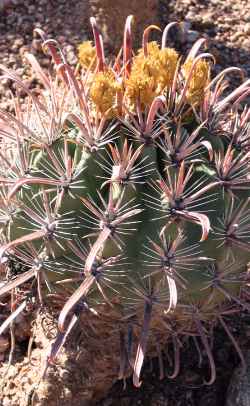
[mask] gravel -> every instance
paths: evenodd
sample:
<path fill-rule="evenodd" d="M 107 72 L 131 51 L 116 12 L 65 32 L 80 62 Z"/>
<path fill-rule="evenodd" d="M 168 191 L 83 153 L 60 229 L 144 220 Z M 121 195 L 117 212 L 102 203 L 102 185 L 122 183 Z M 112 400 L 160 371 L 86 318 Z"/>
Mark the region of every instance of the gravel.
<path fill-rule="evenodd" d="M 77 62 L 76 55 L 77 45 L 87 39 L 86 31 L 89 27 L 86 0 L 79 1 L 55 0 L 38 0 L 34 1 L 30 0 L 0 0 L 0 63 L 9 68 L 16 70 L 19 75 L 25 80 L 29 88 L 35 88 L 40 89 L 39 84 L 25 61 L 24 53 L 32 52 L 37 58 L 43 68 L 50 69 L 50 57 L 44 54 L 41 45 L 41 40 L 34 31 L 37 28 L 42 29 L 49 37 L 57 40 L 66 56 L 69 63 L 73 65 Z M 0 108 L 7 109 L 11 109 L 10 97 L 9 90 L 16 92 L 15 86 L 7 79 L 0 80 Z M 21 94 L 21 101 L 25 95 Z"/>
<path fill-rule="evenodd" d="M 186 34 L 185 39 L 182 44 L 182 49 L 184 52 L 190 48 L 192 44 L 197 38 L 202 37 L 207 39 L 208 51 L 215 56 L 217 64 L 215 72 L 221 71 L 224 68 L 231 66 L 241 67 L 245 72 L 246 76 L 250 77 L 250 61 L 249 57 L 250 45 L 250 2 L 247 0 L 179 0 L 167 2 L 164 0 L 160 2 L 162 10 L 161 17 L 162 24 L 166 21 L 180 21 L 186 28 Z M 233 80 L 232 85 L 236 84 L 238 80 Z"/>

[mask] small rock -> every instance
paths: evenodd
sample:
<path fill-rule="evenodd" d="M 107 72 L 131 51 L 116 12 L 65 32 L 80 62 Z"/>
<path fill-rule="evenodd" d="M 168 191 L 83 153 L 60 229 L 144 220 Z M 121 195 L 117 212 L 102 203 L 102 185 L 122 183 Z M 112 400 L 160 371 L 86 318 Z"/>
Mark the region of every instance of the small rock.
<path fill-rule="evenodd" d="M 73 65 L 77 63 L 77 58 L 75 52 L 74 46 L 72 45 L 66 45 L 64 48 L 64 49 L 68 63 L 71 65 Z"/>
<path fill-rule="evenodd" d="M 71 65 L 75 65 L 77 62 L 78 61 L 76 56 L 74 52 L 72 51 L 68 53 L 67 56 L 68 63 Z"/>
<path fill-rule="evenodd" d="M 244 29 L 244 33 L 246 34 L 250 34 L 250 23 L 246 23 L 248 24 L 245 24 Z"/>
<path fill-rule="evenodd" d="M 231 36 L 231 41 L 236 42 L 237 42 L 238 39 L 242 37 L 242 35 L 245 35 L 241 32 L 237 32 Z"/>
<path fill-rule="evenodd" d="M 7 41 L 9 41 L 9 42 L 14 40 L 15 39 L 15 35 L 13 34 L 7 34 L 6 37 Z"/>
<path fill-rule="evenodd" d="M 242 45 L 244 48 L 250 49 L 250 38 L 247 38 L 243 40 Z"/>
<path fill-rule="evenodd" d="M 214 17 L 212 12 L 208 12 L 202 16 L 202 20 L 203 26 L 208 28 L 214 25 Z"/>
<path fill-rule="evenodd" d="M 189 11 L 188 12 L 186 16 L 186 19 L 189 20 L 193 20 L 195 17 L 195 12 L 191 10 Z"/>
<path fill-rule="evenodd" d="M 8 372 L 8 378 L 12 378 L 16 376 L 18 374 L 18 370 L 17 369 L 14 365 L 10 365 Z"/>
<path fill-rule="evenodd" d="M 5 406 L 11 406 L 11 404 L 12 400 L 7 398 L 4 398 L 2 405 Z"/>
<path fill-rule="evenodd" d="M 65 46 L 64 49 L 66 53 L 67 53 L 74 50 L 74 46 L 69 44 Z"/>
<path fill-rule="evenodd" d="M 20 68 L 16 69 L 16 74 L 20 76 L 20 77 L 23 76 L 24 72 L 24 68 Z"/>

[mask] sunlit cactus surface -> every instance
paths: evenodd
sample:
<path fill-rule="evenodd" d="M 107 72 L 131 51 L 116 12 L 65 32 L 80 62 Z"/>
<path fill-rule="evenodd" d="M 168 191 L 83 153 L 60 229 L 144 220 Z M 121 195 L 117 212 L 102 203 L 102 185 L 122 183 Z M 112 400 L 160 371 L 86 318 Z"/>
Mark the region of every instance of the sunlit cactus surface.
<path fill-rule="evenodd" d="M 140 374 L 148 344 L 156 335 L 166 342 L 173 342 L 177 361 L 182 336 L 192 335 L 204 347 L 210 363 L 211 373 L 208 384 L 215 380 L 215 367 L 210 343 L 209 326 L 216 321 L 221 324 L 244 362 L 241 351 L 227 324 L 228 316 L 233 311 L 250 310 L 247 265 L 250 259 L 250 109 L 244 102 L 250 91 L 250 83 L 238 67 L 229 68 L 212 78 L 214 59 L 208 52 L 202 52 L 206 40 L 200 39 L 195 43 L 186 58 L 168 46 L 168 30 L 179 29 L 176 23 L 169 24 L 162 33 L 161 44 L 150 40 L 151 31 L 160 29 L 151 25 L 144 31 L 141 50 L 132 50 L 132 16 L 126 20 L 123 43 L 118 56 L 105 58 L 102 39 L 94 18 L 91 18 L 94 40 L 79 45 L 79 65 L 74 69 L 68 64 L 57 42 L 47 38 L 41 30 L 37 30 L 44 42 L 44 51 L 51 55 L 54 67 L 50 74 L 43 71 L 34 56 L 28 54 L 27 59 L 45 89 L 39 96 L 27 88 L 18 75 L 1 65 L 1 77 L 13 80 L 19 89 L 27 93 L 25 105 L 19 103 L 18 92 L 13 98 L 14 113 L 0 111 L 1 147 L 0 151 L 1 235 L 0 253 L 2 282 L 0 290 L 1 300 L 15 301 L 10 314 L 0 327 L 0 334 L 7 334 L 10 326 L 31 300 L 40 306 L 57 300 L 62 305 L 58 321 L 58 336 L 51 350 L 49 362 L 53 362 L 68 335 L 83 312 L 89 312 L 94 317 L 110 317 L 111 328 L 121 328 L 121 378 L 132 368 L 134 385 L 140 386 Z M 234 91 L 227 90 L 231 74 L 243 81 Z M 13 262 L 20 265 L 14 273 L 12 266 Z M 173 376 L 179 371 L 176 364 Z"/>

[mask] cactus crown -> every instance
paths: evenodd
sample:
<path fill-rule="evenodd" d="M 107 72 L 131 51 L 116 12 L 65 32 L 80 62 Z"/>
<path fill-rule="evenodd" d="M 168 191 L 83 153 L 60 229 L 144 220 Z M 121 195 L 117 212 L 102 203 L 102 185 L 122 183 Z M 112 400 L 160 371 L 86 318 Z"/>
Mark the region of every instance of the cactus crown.
<path fill-rule="evenodd" d="M 132 19 L 129 15 L 125 26 L 123 47 L 112 65 L 105 60 L 102 38 L 94 18 L 91 19 L 95 43 L 87 42 L 79 46 L 79 65 L 75 71 L 67 63 L 57 43 L 38 30 L 44 41 L 44 49 L 52 55 L 57 74 L 51 78 L 43 72 L 34 56 L 26 55 L 44 86 L 44 93 L 38 97 L 26 87 L 15 73 L 1 66 L 3 76 L 11 79 L 28 94 L 24 110 L 19 104 L 18 97 L 14 98 L 15 114 L 0 111 L 1 147 L 0 151 L 1 171 L 1 245 L 0 252 L 4 281 L 0 289 L 0 295 L 16 297 L 17 307 L 0 327 L 0 334 L 5 333 L 17 314 L 24 310 L 32 295 L 40 305 L 53 296 L 63 303 L 58 322 L 59 334 L 51 352 L 50 363 L 56 357 L 59 347 L 83 311 L 117 320 L 123 332 L 125 326 L 134 329 L 137 349 L 132 365 L 135 385 L 140 386 L 140 374 L 146 349 L 155 334 L 164 336 L 165 341 L 172 337 L 178 352 L 178 334 L 198 334 L 205 348 L 211 365 L 210 384 L 215 378 L 214 362 L 206 333 L 206 324 L 219 319 L 231 339 L 232 336 L 222 316 L 230 309 L 249 308 L 246 290 L 247 264 L 250 259 L 250 132 L 250 108 L 240 104 L 249 93 L 250 79 L 225 96 L 226 75 L 231 72 L 242 72 L 237 68 L 227 69 L 211 80 L 212 55 L 199 52 L 204 43 L 203 39 L 196 41 L 185 61 L 174 50 L 166 46 L 168 33 L 173 24 L 166 27 L 163 33 L 161 47 L 155 42 L 149 42 L 150 31 L 159 27 L 151 26 L 145 30 L 141 48 L 135 55 L 132 50 L 131 29 Z M 18 274 L 11 274 L 9 264 L 13 259 L 22 265 Z"/>

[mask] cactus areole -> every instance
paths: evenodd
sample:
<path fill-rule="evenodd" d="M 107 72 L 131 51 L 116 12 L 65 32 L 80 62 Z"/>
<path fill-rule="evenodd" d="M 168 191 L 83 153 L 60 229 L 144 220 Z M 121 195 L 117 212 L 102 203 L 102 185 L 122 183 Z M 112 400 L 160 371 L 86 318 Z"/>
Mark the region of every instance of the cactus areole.
<path fill-rule="evenodd" d="M 102 37 L 95 20 L 91 18 L 94 39 L 79 46 L 79 65 L 74 69 L 68 64 L 57 42 L 48 38 L 41 30 L 37 30 L 44 43 L 43 50 L 51 55 L 55 72 L 51 76 L 44 72 L 33 55 L 28 54 L 27 58 L 45 89 L 39 96 L 27 88 L 15 72 L 0 65 L 2 78 L 13 79 L 18 89 L 27 92 L 26 105 L 19 105 L 18 92 L 13 98 L 14 114 L 0 110 L 0 144 L 1 242 L 0 252 L 2 283 L 0 289 L 1 301 L 14 300 L 15 305 L 0 327 L 0 334 L 7 334 L 10 326 L 32 299 L 40 306 L 58 298 L 61 308 L 58 320 L 58 334 L 48 358 L 49 365 L 55 360 L 61 347 L 83 312 L 90 312 L 93 317 L 110 319 L 111 328 L 121 329 L 121 355 L 120 378 L 132 371 L 134 385 L 141 386 L 140 374 L 151 338 L 160 335 L 165 343 L 174 342 L 175 353 L 179 353 L 180 337 L 194 335 L 204 348 L 210 363 L 210 375 L 206 383 L 211 384 L 215 378 L 215 366 L 210 344 L 209 325 L 215 322 L 221 323 L 242 359 L 242 354 L 227 324 L 228 315 L 233 311 L 250 310 L 247 266 L 250 260 L 250 108 L 243 101 L 250 92 L 250 80 L 245 79 L 239 67 L 228 68 L 212 79 L 214 57 L 201 51 L 205 41 L 201 39 L 194 44 L 186 59 L 167 46 L 169 30 L 176 24 L 169 24 L 163 32 L 161 44 L 149 40 L 151 31 L 160 29 L 152 25 L 144 31 L 141 50 L 132 50 L 132 16 L 128 16 L 125 27 L 123 46 L 112 64 L 105 58 Z M 242 77 L 242 84 L 230 93 L 225 93 L 231 72 Z M 13 274 L 9 265 L 12 260 L 20 264 L 19 272 Z M 179 368 L 175 365 L 174 377 Z"/>

